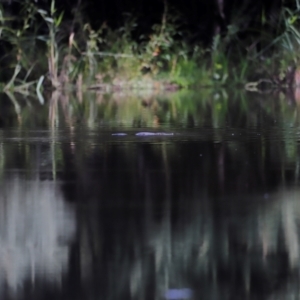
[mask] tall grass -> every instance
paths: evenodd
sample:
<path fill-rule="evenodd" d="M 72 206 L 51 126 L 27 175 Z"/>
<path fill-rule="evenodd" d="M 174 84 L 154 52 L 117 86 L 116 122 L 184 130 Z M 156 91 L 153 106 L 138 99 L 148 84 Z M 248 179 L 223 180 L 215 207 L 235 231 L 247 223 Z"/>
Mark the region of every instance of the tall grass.
<path fill-rule="evenodd" d="M 283 82 L 289 70 L 298 63 L 298 50 L 300 43 L 300 33 L 298 29 L 298 8 L 292 9 L 285 7 L 281 10 L 276 24 L 270 29 L 266 29 L 267 16 L 263 15 L 257 28 L 252 28 L 246 32 L 246 38 L 242 37 L 245 31 L 240 17 L 232 18 L 225 31 L 212 36 L 210 46 L 193 41 L 191 33 L 185 29 L 183 17 L 171 7 L 167 0 L 163 2 L 163 8 L 160 21 L 152 26 L 150 33 L 140 33 L 137 29 L 139 25 L 136 17 L 131 14 L 124 14 L 124 25 L 116 29 L 111 28 L 104 22 L 99 28 L 95 28 L 77 11 L 71 20 L 64 17 L 64 12 L 57 9 L 55 0 L 51 0 L 48 8 L 41 8 L 39 3 L 26 0 L 18 21 L 15 17 L 6 15 L 5 10 L 0 5 L 0 34 L 6 48 L 12 50 L 1 59 L 10 69 L 10 77 L 2 79 L 4 90 L 28 91 L 34 86 L 41 102 L 43 88 L 61 89 L 76 88 L 120 89 L 137 87 L 154 89 L 158 86 L 164 88 L 172 86 L 183 87 L 215 85 L 227 85 L 233 83 L 245 83 L 250 79 L 271 78 L 276 84 Z M 259 28 L 261 33 L 256 35 Z"/>

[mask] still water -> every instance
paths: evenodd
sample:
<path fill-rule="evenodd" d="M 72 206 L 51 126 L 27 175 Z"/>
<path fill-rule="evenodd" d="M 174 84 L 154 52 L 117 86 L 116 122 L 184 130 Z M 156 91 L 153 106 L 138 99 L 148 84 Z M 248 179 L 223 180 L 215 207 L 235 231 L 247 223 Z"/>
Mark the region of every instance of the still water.
<path fill-rule="evenodd" d="M 295 99 L 282 95 L 256 95 L 244 93 L 204 91 L 170 95 L 124 94 L 112 96 L 100 94 L 66 95 L 54 94 L 41 105 L 36 98 L 1 95 L 0 103 L 0 299 L 98 300 L 103 299 L 223 299 L 300 299 L 300 143 L 300 110 Z"/>

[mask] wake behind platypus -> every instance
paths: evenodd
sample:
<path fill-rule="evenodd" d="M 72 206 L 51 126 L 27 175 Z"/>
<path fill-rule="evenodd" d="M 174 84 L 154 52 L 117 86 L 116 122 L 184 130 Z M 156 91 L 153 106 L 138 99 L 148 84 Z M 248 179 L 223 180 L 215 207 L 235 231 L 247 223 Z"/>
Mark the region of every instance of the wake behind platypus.
<path fill-rule="evenodd" d="M 174 134 L 175 133 L 163 132 L 138 132 L 134 134 L 136 135 L 134 136 L 173 136 Z M 129 134 L 125 133 L 113 133 L 112 136 L 126 136 Z"/>

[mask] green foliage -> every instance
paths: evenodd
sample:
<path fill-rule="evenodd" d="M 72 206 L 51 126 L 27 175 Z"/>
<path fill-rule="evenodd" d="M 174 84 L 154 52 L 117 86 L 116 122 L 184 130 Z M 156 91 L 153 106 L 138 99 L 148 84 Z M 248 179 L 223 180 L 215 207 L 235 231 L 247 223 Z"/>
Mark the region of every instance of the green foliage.
<path fill-rule="evenodd" d="M 150 33 L 137 36 L 138 20 L 133 14 L 124 14 L 124 25 L 117 29 L 112 29 L 104 22 L 100 28 L 93 28 L 77 11 L 71 27 L 64 25 L 70 20 L 65 20 L 63 12 L 57 10 L 55 0 L 51 1 L 48 9 L 41 9 L 38 3 L 26 0 L 19 19 L 7 16 L 0 5 L 0 37 L 9 44 L 9 58 L 1 58 L 9 61 L 11 71 L 3 86 L 12 91 L 17 86 L 39 85 L 37 91 L 41 90 L 41 82 L 55 89 L 64 89 L 70 86 L 104 88 L 143 87 L 154 87 L 158 83 L 175 84 L 182 88 L 213 85 L 245 84 L 251 78 L 284 78 L 290 68 L 298 63 L 300 41 L 298 1 L 295 9 L 283 7 L 276 20 L 276 25 L 269 25 L 269 17 L 263 7 L 259 18 L 259 26 L 249 29 L 245 39 L 239 38 L 245 31 L 245 24 L 250 24 L 250 18 L 243 19 L 242 13 L 232 17 L 226 31 L 214 35 L 210 46 L 190 42 L 189 35 L 184 29 L 182 17 L 164 1 L 164 9 L 159 23 L 153 25 Z M 78 25 L 74 31 L 74 24 Z"/>

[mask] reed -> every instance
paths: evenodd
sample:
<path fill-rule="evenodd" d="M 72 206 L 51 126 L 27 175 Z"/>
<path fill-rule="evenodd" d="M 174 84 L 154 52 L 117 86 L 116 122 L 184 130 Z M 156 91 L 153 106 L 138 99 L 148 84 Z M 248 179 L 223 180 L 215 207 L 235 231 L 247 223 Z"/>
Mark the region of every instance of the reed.
<path fill-rule="evenodd" d="M 74 88 L 81 89 L 93 88 L 111 90 L 142 88 L 151 89 L 176 87 L 185 88 L 204 86 L 226 86 L 235 84 L 242 85 L 250 80 L 256 82 L 263 78 L 281 84 L 287 76 L 294 77 L 289 70 L 297 66 L 299 58 L 300 33 L 298 29 L 298 8 L 292 9 L 286 6 L 281 7 L 275 22 L 269 24 L 267 20 L 276 17 L 263 14 L 257 21 L 256 27 L 245 30 L 243 23 L 243 9 L 235 18 L 231 17 L 226 29 L 212 34 L 210 43 L 205 43 L 198 40 L 193 41 L 192 33 L 187 30 L 184 24 L 184 17 L 165 0 L 160 21 L 152 26 L 150 33 L 138 32 L 139 20 L 134 14 L 124 14 L 124 26 L 112 29 L 106 22 L 96 29 L 79 13 L 81 2 L 76 2 L 77 6 L 72 19 L 65 17 L 64 12 L 58 10 L 55 0 L 51 0 L 48 7 L 41 8 L 41 3 L 27 0 L 22 4 L 21 14 L 17 17 L 8 15 L 2 6 L 0 6 L 0 35 L 7 54 L 3 55 L 2 62 L 10 71 L 0 77 L 4 90 L 33 91 L 41 101 L 44 88 L 58 89 L 58 90 Z M 251 22 L 247 19 L 247 24 Z"/>

